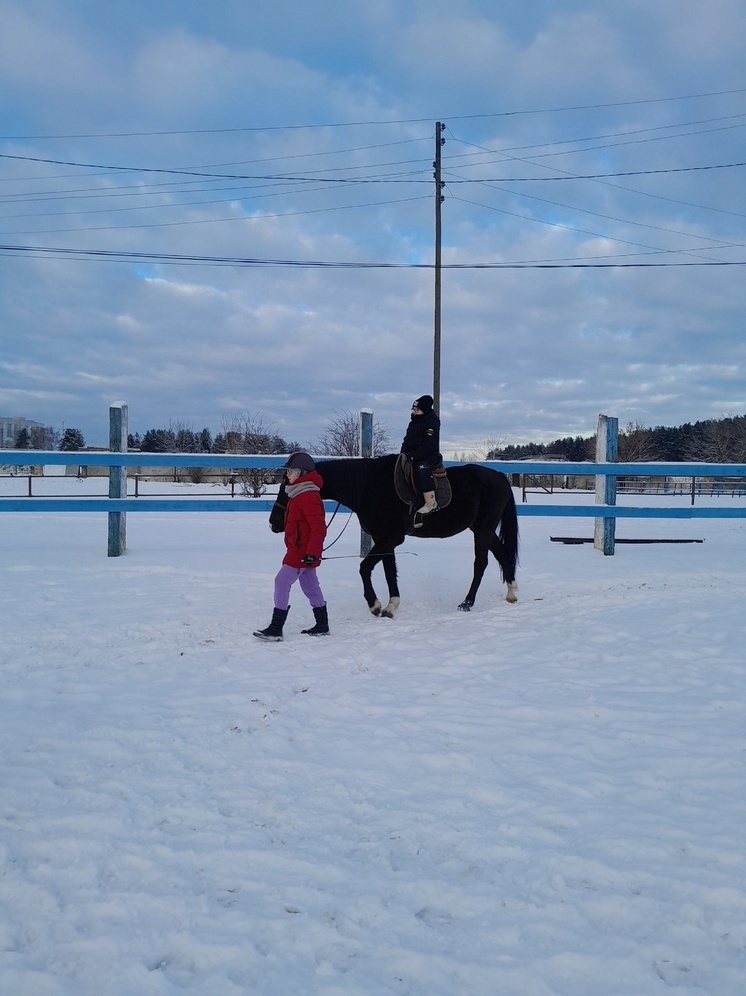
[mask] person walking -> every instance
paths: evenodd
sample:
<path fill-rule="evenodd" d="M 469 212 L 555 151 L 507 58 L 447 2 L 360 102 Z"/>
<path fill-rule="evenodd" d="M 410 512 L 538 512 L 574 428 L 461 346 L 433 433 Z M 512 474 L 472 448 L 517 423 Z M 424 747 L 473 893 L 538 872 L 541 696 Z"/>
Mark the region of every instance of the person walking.
<path fill-rule="evenodd" d="M 442 461 L 440 451 L 440 420 L 433 410 L 434 400 L 431 395 L 423 395 L 412 404 L 411 419 L 402 443 L 401 451 L 414 465 L 416 485 L 422 493 L 424 504 L 416 512 L 420 515 L 426 515 L 436 511 L 438 507 L 435 498 L 433 471 Z"/>
<path fill-rule="evenodd" d="M 320 491 L 324 481 L 316 470 L 314 461 L 308 453 L 296 452 L 289 457 L 284 466 L 286 473 L 286 490 L 288 501 L 285 517 L 284 537 L 286 552 L 274 582 L 274 610 L 270 625 L 262 630 L 254 631 L 253 635 L 262 640 L 276 642 L 283 641 L 283 629 L 289 610 L 290 591 L 296 580 L 309 601 L 315 618 L 315 625 L 301 632 L 314 636 L 327 635 L 329 630 L 327 605 L 317 577 L 317 569 L 321 562 L 326 529 L 325 511 Z"/>

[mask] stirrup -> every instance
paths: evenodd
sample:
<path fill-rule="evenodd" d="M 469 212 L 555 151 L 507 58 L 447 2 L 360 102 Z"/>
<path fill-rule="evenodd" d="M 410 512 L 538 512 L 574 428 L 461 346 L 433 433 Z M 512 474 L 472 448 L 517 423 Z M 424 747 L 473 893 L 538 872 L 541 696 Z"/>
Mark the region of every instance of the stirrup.
<path fill-rule="evenodd" d="M 412 532 L 423 527 L 425 521 L 428 517 L 440 509 L 436 504 L 435 508 L 422 512 L 418 510 L 414 511 L 412 522 Z"/>

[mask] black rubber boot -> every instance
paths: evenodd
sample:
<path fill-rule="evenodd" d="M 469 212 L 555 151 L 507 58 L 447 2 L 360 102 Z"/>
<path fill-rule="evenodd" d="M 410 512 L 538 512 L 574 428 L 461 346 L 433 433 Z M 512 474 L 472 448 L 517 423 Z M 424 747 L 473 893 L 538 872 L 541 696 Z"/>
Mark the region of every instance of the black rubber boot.
<path fill-rule="evenodd" d="M 318 608 L 313 608 L 313 613 L 316 621 L 315 625 L 311 628 L 301 631 L 306 634 L 315 636 L 322 635 L 329 635 L 328 612 L 326 604 Z"/>
<path fill-rule="evenodd" d="M 273 610 L 273 614 L 271 622 L 267 628 L 253 632 L 253 636 L 266 641 L 275 642 L 279 642 L 283 640 L 283 627 L 289 611 L 289 607 L 284 610 L 276 608 Z"/>

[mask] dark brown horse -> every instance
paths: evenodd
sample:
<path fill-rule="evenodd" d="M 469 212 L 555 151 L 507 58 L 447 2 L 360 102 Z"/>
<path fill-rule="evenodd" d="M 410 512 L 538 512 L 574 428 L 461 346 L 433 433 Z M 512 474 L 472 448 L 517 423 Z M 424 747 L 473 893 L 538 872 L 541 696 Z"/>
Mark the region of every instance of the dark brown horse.
<path fill-rule="evenodd" d="M 507 602 L 517 602 L 515 574 L 518 558 L 518 524 L 514 497 L 510 483 L 503 473 L 475 464 L 457 466 L 447 469 L 453 498 L 448 506 L 423 518 L 421 527 L 413 530 L 412 509 L 397 496 L 394 480 L 396 454 L 377 458 L 317 461 L 316 468 L 323 479 L 322 497 L 338 501 L 356 513 L 362 528 L 373 540 L 372 548 L 359 565 L 365 598 L 372 614 L 392 617 L 400 602 L 395 550 L 409 534 L 422 538 L 445 538 L 470 528 L 474 535 L 474 570 L 472 583 L 459 609 L 469 611 L 473 605 L 491 552 L 500 564 L 503 579 L 507 585 Z M 372 585 L 371 575 L 378 562 L 382 563 L 389 591 L 389 603 L 383 609 Z M 269 517 L 273 532 L 283 532 L 286 500 L 284 482 Z"/>

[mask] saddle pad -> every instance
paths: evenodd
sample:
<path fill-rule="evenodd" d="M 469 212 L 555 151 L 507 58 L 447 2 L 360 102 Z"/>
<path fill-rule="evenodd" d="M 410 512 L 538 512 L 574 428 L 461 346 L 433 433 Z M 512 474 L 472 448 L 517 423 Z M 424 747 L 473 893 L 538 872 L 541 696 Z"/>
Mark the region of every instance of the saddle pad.
<path fill-rule="evenodd" d="M 419 492 L 414 483 L 413 476 L 414 469 L 412 463 L 401 452 L 397 458 L 394 471 L 394 484 L 396 492 L 401 501 L 411 506 L 419 504 L 420 500 Z M 440 509 L 445 508 L 450 504 L 452 497 L 451 485 L 444 467 L 440 464 L 433 472 L 436 501 Z"/>

